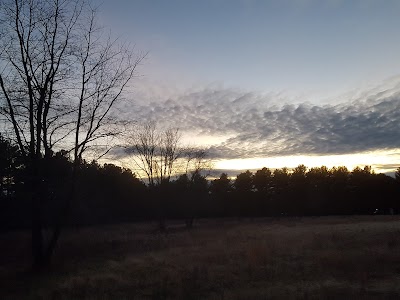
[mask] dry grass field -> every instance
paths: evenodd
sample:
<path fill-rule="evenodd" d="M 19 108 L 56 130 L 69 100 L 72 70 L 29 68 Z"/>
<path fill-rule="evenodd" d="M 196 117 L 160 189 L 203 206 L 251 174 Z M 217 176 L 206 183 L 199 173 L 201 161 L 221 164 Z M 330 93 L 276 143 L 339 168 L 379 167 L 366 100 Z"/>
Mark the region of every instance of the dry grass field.
<path fill-rule="evenodd" d="M 199 220 L 191 230 L 186 230 L 183 225 L 170 223 L 168 233 L 155 232 L 155 224 L 125 224 L 68 230 L 62 237 L 51 268 L 40 274 L 32 274 L 29 270 L 29 233 L 24 232 L 0 234 L 0 299 L 358 299 L 400 299 L 400 216 L 361 216 L 355 217 L 285 218 L 279 219 Z"/>

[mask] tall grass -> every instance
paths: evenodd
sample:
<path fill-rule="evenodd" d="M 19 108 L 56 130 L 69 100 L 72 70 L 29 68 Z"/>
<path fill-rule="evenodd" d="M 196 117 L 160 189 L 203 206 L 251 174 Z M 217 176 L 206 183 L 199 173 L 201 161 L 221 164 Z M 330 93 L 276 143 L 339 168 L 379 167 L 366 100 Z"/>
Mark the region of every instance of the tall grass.
<path fill-rule="evenodd" d="M 380 216 L 366 217 L 336 217 L 289 219 L 221 220 L 199 221 L 191 231 L 177 225 L 165 233 L 156 232 L 154 224 L 128 224 L 71 230 L 65 234 L 58 248 L 52 268 L 41 274 L 31 274 L 26 268 L 29 258 L 22 255 L 28 250 L 29 240 L 26 232 L 0 235 L 1 246 L 6 241 L 7 247 L 1 249 L 0 280 L 1 298 L 32 299 L 279 299 L 340 299 L 349 298 L 376 299 L 395 299 L 400 297 L 400 221 L 398 217 Z M 20 246 L 21 251 L 13 250 L 12 244 Z M 6 255 L 11 255 L 14 259 L 6 260 Z"/>

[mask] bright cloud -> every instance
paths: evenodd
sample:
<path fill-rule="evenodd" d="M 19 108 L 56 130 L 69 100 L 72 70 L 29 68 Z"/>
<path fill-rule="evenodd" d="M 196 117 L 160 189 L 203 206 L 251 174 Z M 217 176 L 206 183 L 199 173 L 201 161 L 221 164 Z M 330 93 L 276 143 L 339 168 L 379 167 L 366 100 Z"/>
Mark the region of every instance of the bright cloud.
<path fill-rule="evenodd" d="M 334 104 L 320 104 L 307 102 L 292 104 L 284 104 L 288 102 L 282 94 L 276 93 L 263 94 L 232 89 L 216 88 L 211 87 L 188 92 L 163 100 L 140 102 L 125 109 L 133 115 L 138 122 L 149 120 L 156 120 L 160 127 L 174 126 L 180 128 L 185 142 L 207 147 L 209 155 L 219 162 L 218 168 L 224 169 L 229 165 L 233 168 L 251 169 L 263 166 L 275 167 L 303 163 L 310 166 L 321 165 L 345 165 L 349 167 L 362 164 L 376 165 L 381 170 L 392 169 L 399 157 L 396 149 L 400 149 L 400 79 L 398 78 L 367 90 L 354 92 Z"/>

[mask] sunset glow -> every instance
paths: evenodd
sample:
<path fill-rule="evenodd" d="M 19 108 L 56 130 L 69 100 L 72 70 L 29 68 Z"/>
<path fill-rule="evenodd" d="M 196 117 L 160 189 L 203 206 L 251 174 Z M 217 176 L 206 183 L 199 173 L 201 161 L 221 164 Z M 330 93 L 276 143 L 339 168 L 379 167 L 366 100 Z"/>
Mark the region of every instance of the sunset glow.
<path fill-rule="evenodd" d="M 285 299 L 332 298 L 345 299 L 400 298 L 400 0 L 0 0 L 0 299 Z"/>
<path fill-rule="evenodd" d="M 385 151 L 378 151 L 366 153 L 362 153 L 343 155 L 311 156 L 305 156 L 301 155 L 297 156 L 287 156 L 263 158 L 231 159 L 233 160 L 220 160 L 215 162 L 215 169 L 248 170 L 256 170 L 264 167 L 273 168 L 271 169 L 286 167 L 293 168 L 301 164 L 305 164 L 308 168 L 325 166 L 329 168 L 336 166 L 344 166 L 351 170 L 358 166 L 363 167 L 367 165 L 372 167 L 375 172 L 393 172 L 400 160 L 400 149 L 395 150 Z"/>
<path fill-rule="evenodd" d="M 303 164 L 309 167 L 323 166 L 345 166 L 350 169 L 359 166 L 371 165 L 376 172 L 392 173 L 400 164 L 400 40 L 395 38 L 400 24 L 400 6 L 398 1 L 379 2 L 358 0 L 349 2 L 337 1 L 172 1 L 141 2 L 139 10 L 135 1 L 116 0 L 112 2 L 103 2 L 101 21 L 109 24 L 129 40 L 150 52 L 142 73 L 126 97 L 131 100 L 120 111 L 140 124 L 152 119 L 161 128 L 178 127 L 182 135 L 182 144 L 205 148 L 216 170 L 255 170 L 265 166 L 270 168 L 293 167 Z"/>

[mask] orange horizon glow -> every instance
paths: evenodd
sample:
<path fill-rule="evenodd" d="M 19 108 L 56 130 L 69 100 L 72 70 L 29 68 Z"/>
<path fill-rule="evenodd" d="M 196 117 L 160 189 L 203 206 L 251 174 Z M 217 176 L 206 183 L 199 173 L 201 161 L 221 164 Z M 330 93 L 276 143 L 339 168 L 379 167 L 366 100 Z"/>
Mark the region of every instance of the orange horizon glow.
<path fill-rule="evenodd" d="M 400 165 L 400 149 L 392 149 L 390 150 L 382 150 L 351 154 L 333 155 L 297 155 L 273 157 L 232 159 L 224 159 L 212 160 L 212 169 L 222 171 L 237 171 L 237 174 L 249 170 L 253 172 L 264 167 L 270 168 L 271 170 L 285 167 L 292 169 L 301 164 L 305 165 L 309 169 L 315 167 L 325 166 L 328 168 L 343 166 L 347 167 L 350 172 L 356 167 L 371 166 L 375 173 L 394 173 Z M 130 169 L 140 178 L 146 178 L 145 174 L 136 167 L 129 158 L 117 161 L 109 160 L 103 160 L 103 162 L 114 163 Z M 235 176 L 229 176 L 234 179 Z"/>
<path fill-rule="evenodd" d="M 288 155 L 264 157 L 228 159 L 217 159 L 213 160 L 213 168 L 219 170 L 232 170 L 241 171 L 262 169 L 264 167 L 274 169 L 286 167 L 290 169 L 294 168 L 301 164 L 309 168 L 325 166 L 328 168 L 343 166 L 347 167 L 350 171 L 357 167 L 371 166 L 376 173 L 384 173 L 395 172 L 396 168 L 400 167 L 400 148 L 394 149 L 385 149 L 348 154 L 324 155 Z M 183 136 L 183 141 L 187 143 L 195 137 L 196 144 L 201 147 L 207 147 L 225 142 L 235 134 L 215 135 L 204 135 L 197 132 L 193 132 Z"/>
<path fill-rule="evenodd" d="M 325 166 L 329 168 L 341 166 L 347 167 L 350 171 L 357 167 L 371 166 L 376 173 L 383 173 L 394 172 L 400 165 L 400 149 L 394 149 L 390 150 L 383 150 L 359 153 L 352 154 L 332 155 L 299 155 L 272 157 L 258 158 L 228 159 L 222 159 L 214 162 L 214 168 L 222 170 L 235 170 L 239 171 L 246 170 L 256 170 L 261 169 L 264 167 L 274 169 L 286 167 L 290 169 L 294 168 L 301 164 L 302 164 L 309 168 Z"/>

